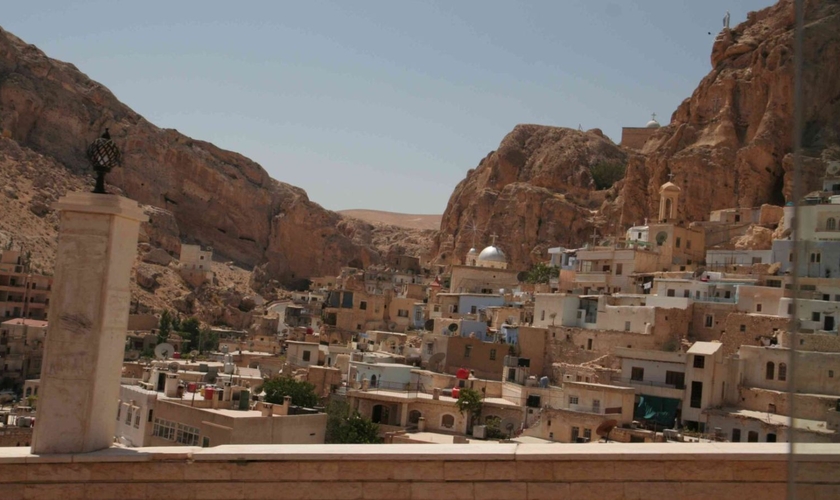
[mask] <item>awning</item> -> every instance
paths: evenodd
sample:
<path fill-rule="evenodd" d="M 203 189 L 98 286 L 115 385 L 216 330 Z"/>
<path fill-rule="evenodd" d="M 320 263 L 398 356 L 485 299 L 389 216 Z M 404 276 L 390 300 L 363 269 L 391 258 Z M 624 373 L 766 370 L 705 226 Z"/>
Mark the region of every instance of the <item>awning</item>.
<path fill-rule="evenodd" d="M 639 401 L 634 410 L 634 419 L 653 422 L 666 428 L 670 428 L 675 424 L 676 412 L 680 403 L 679 399 L 643 395 L 639 397 Z"/>

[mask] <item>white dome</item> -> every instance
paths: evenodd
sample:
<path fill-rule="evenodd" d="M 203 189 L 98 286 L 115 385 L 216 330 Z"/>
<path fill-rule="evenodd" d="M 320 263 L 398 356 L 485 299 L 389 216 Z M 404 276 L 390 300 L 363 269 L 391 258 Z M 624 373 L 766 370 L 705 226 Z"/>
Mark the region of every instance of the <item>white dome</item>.
<path fill-rule="evenodd" d="M 653 119 L 646 123 L 646 128 L 660 128 L 660 124 L 654 119 Z"/>
<path fill-rule="evenodd" d="M 478 261 L 482 262 L 495 262 L 506 263 L 506 257 L 503 251 L 498 247 L 492 245 L 487 247 L 482 250 L 478 257 Z"/>
<path fill-rule="evenodd" d="M 477 252 L 476 248 L 471 248 L 468 253 L 468 255 L 476 255 L 477 253 Z"/>

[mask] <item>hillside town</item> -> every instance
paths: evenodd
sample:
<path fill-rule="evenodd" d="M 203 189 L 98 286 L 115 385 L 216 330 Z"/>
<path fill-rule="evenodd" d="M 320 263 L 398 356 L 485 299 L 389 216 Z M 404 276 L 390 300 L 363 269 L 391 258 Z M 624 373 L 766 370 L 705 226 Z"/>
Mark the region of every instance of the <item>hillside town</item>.
<path fill-rule="evenodd" d="M 44 26 L 14 19 L 9 28 L 53 51 L 56 42 L 92 74 L 118 82 L 114 93 L 72 65 L 0 28 L 0 499 L 310 499 L 499 500 L 689 498 L 840 499 L 840 66 L 840 1 L 781 0 L 758 11 L 735 5 L 716 29 L 705 25 L 719 4 L 524 4 L 479 12 L 467 4 L 355 6 L 263 3 L 257 13 L 235 6 L 236 16 L 173 4 L 165 17 L 188 20 L 158 25 L 122 4 L 125 21 L 81 36 L 46 23 L 80 19 L 76 7 L 41 11 Z M 680 85 L 711 43 L 710 67 L 691 93 Z M 254 155 L 260 162 L 182 133 L 173 124 Z M 568 35 L 584 25 L 599 41 L 570 45 Z M 673 28 L 680 17 L 692 17 L 702 37 Z M 130 94 L 146 85 L 166 106 Z M 159 127 L 118 99 L 117 93 L 160 122 Z M 508 131 L 491 152 L 482 136 Z M 138 79 L 131 64 L 160 75 Z M 615 59 L 605 64 L 597 54 L 606 47 Z M 624 31 L 634 20 L 654 29 Z M 175 92 L 185 83 L 194 103 Z M 183 60 L 170 56 L 193 46 Z M 568 55 L 578 62 L 558 70 Z M 558 17 L 572 26 L 556 31 Z"/>
<path fill-rule="evenodd" d="M 497 441 L 583 443 L 608 440 L 619 442 L 787 442 L 791 436 L 791 402 L 787 389 L 791 352 L 791 325 L 798 325 L 799 394 L 795 424 L 801 440 L 838 443 L 840 385 L 837 313 L 840 242 L 834 236 L 840 216 L 840 177 L 828 174 L 821 191 L 810 193 L 799 206 L 715 210 L 706 221 L 682 221 L 676 215 L 682 189 L 671 181 L 661 185 L 658 216 L 617 236 L 597 236 L 583 248 L 551 248 L 549 261 L 524 271 L 508 267 L 504 237 L 492 233 L 485 249 L 471 248 L 459 265 L 432 267 L 419 258 L 401 255 L 379 268 L 343 268 L 339 275 L 313 278 L 309 289 L 272 302 L 258 301 L 248 329 L 207 328 L 209 342 L 166 330 L 160 315 L 134 314 L 129 316 L 115 442 L 128 447 L 189 445 L 325 443 L 329 405 L 338 401 L 377 427 L 375 440 L 390 443 L 481 443 Z M 3 411 L 3 445 L 28 446 L 38 407 L 39 377 L 49 316 L 50 278 L 27 273 L 21 252 L 6 250 L 0 272 L 0 309 L 5 317 L 0 329 L 0 376 L 7 387 L 19 390 L 19 404 Z M 178 272 L 195 288 L 214 278 L 208 266 L 213 252 L 185 244 L 179 257 Z M 316 397 L 305 406 L 293 403 L 291 393 L 274 400 L 264 388 L 270 381 L 287 378 L 310 388 Z M 789 224 L 797 207 L 805 223 L 794 233 Z M 799 237 L 801 257 L 795 260 L 793 242 Z"/>

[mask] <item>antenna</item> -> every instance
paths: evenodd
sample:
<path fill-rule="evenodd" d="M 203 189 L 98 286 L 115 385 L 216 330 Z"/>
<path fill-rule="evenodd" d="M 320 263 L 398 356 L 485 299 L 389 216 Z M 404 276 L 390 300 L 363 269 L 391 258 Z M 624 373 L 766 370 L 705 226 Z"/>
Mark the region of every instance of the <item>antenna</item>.
<path fill-rule="evenodd" d="M 168 343 L 161 343 L 156 346 L 154 352 L 157 359 L 161 360 L 165 360 L 170 358 L 175 351 L 174 347 Z"/>

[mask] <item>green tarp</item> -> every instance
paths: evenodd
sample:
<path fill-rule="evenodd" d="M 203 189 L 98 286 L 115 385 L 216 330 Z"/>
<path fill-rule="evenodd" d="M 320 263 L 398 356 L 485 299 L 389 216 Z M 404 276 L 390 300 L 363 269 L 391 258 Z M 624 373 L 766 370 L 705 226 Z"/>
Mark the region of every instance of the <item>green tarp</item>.
<path fill-rule="evenodd" d="M 670 428 L 674 425 L 677 409 L 680 403 L 678 399 L 649 396 L 645 395 L 639 397 L 639 401 L 634 412 L 634 419 L 651 421 L 666 428 Z"/>

